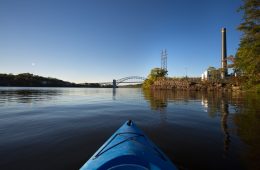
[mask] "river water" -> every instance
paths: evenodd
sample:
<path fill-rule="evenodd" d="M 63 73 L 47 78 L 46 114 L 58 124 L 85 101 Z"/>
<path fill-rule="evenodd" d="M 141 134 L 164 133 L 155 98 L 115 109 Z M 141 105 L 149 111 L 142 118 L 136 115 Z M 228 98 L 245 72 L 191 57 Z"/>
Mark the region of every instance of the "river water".
<path fill-rule="evenodd" d="M 182 169 L 259 169 L 260 165 L 260 95 L 243 93 L 210 93 L 175 91 L 154 91 L 138 89 L 128 89 L 120 88 L 116 89 L 88 88 L 13 88 L 1 87 L 0 93 L 0 169 L 79 169 L 92 155 L 126 120 L 131 119 L 143 130 L 156 145 L 160 147 L 177 166 Z"/>

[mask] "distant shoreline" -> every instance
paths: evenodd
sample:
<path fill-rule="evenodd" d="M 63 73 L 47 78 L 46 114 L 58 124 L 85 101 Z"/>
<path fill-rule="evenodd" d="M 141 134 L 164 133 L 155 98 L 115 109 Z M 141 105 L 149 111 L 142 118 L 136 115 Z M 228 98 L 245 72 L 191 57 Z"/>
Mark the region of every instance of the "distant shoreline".
<path fill-rule="evenodd" d="M 72 87 L 78 87 L 85 88 L 83 87 L 96 88 L 108 88 L 112 87 L 112 85 L 108 85 L 104 86 L 98 83 L 83 83 L 81 84 L 73 83 L 61 80 L 55 78 L 38 76 L 39 75 L 35 75 L 28 73 L 23 73 L 21 74 L 16 75 L 10 74 L 0 74 L 0 87 Z"/>
<path fill-rule="evenodd" d="M 48 77 L 41 77 L 43 76 L 34 75 L 30 73 L 22 73 L 17 75 L 9 74 L 0 74 L 0 87 L 45 87 L 56 88 L 54 87 L 61 88 L 113 88 L 112 82 L 111 81 L 111 85 L 102 85 L 98 83 L 75 83 L 69 82 L 54 78 Z M 119 86 L 119 88 L 141 88 L 142 84 L 136 84 L 132 85 L 129 85 Z"/>

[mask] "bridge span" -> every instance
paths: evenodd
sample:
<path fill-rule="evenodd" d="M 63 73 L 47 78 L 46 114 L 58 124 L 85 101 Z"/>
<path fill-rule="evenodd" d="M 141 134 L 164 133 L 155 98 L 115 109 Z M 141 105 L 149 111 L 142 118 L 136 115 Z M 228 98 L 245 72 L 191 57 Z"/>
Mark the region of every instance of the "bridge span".
<path fill-rule="evenodd" d="M 129 77 L 125 77 L 117 80 L 115 79 L 114 78 L 112 82 L 102 82 L 98 84 L 105 85 L 113 85 L 114 89 L 115 88 L 120 84 L 125 83 L 144 83 L 142 82 L 146 79 L 145 77 L 137 76 L 127 76 Z"/>

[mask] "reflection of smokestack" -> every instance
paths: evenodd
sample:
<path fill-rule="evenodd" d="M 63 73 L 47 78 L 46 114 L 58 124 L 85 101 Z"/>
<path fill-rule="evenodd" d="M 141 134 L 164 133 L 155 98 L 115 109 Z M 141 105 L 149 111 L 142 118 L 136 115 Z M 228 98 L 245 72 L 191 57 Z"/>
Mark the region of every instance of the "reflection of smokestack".
<path fill-rule="evenodd" d="M 228 126 L 228 120 L 229 110 L 229 106 L 227 102 L 228 101 L 221 100 L 221 127 L 223 131 L 224 135 L 224 154 L 225 158 L 227 156 L 230 145 L 231 139 L 230 141 L 230 136 Z"/>
<path fill-rule="evenodd" d="M 222 28 L 221 33 L 222 31 L 222 39 L 221 54 L 221 70 L 222 68 L 221 74 L 221 78 L 224 79 L 227 75 L 228 74 L 227 67 L 227 56 L 226 41 L 226 28 Z"/>

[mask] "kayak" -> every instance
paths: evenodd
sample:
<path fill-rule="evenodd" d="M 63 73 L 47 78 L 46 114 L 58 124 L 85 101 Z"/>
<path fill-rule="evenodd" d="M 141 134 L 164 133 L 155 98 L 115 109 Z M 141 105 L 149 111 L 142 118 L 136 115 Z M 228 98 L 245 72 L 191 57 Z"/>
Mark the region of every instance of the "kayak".
<path fill-rule="evenodd" d="M 83 170 L 133 170 L 176 170 L 177 168 L 163 152 L 150 140 L 148 138 L 133 122 L 134 121 L 129 120 L 122 125 L 95 153 L 80 169 Z"/>

